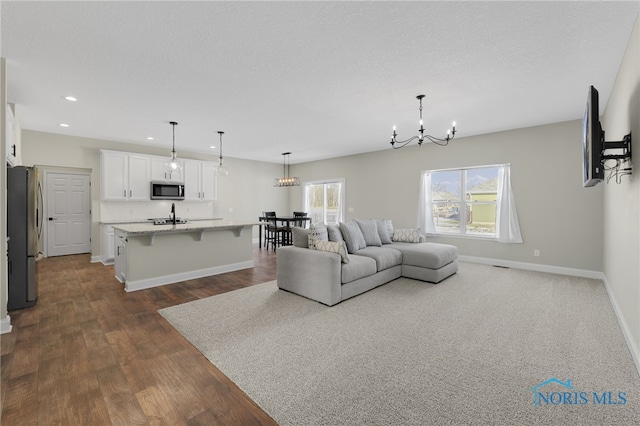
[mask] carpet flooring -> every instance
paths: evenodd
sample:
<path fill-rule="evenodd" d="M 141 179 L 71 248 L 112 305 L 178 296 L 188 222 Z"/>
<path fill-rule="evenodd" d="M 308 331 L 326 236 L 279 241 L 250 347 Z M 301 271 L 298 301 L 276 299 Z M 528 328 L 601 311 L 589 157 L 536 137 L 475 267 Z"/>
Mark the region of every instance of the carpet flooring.
<path fill-rule="evenodd" d="M 461 262 L 459 273 L 436 285 L 402 278 L 331 307 L 277 289 L 275 281 L 160 310 L 160 314 L 281 425 L 392 425 L 415 424 L 453 425 L 558 424 L 628 425 L 640 423 L 640 381 L 602 281 Z"/>

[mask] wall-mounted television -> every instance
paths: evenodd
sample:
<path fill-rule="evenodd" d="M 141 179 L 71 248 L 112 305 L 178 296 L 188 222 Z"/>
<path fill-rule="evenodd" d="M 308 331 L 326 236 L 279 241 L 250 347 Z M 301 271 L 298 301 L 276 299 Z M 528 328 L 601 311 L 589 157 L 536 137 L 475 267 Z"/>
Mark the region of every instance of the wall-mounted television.
<path fill-rule="evenodd" d="M 604 177 L 603 155 L 604 147 L 604 136 L 599 119 L 599 106 L 598 91 L 592 86 L 590 86 L 588 93 L 585 111 L 583 121 L 583 187 L 589 187 L 598 184 Z"/>

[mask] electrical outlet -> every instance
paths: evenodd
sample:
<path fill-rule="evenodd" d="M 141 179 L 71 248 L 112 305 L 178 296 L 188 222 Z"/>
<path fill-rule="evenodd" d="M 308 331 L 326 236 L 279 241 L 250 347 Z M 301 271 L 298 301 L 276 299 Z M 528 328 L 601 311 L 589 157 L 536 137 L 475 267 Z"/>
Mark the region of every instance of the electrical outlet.
<path fill-rule="evenodd" d="M 233 207 L 229 207 L 228 211 L 230 212 L 228 213 L 233 213 L 234 212 L 234 208 Z"/>
<path fill-rule="evenodd" d="M 353 213 L 354 212 L 354 208 L 353 207 L 349 207 L 348 210 L 349 213 Z"/>
<path fill-rule="evenodd" d="M 540 250 L 538 249 L 534 249 L 534 255 L 535 257 L 539 257 L 540 255 Z"/>

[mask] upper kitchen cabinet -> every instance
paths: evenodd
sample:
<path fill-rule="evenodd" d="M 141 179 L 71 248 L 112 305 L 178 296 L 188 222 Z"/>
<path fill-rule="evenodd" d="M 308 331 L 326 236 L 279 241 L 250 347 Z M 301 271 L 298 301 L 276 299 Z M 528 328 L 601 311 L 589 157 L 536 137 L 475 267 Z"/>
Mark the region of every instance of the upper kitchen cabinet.
<path fill-rule="evenodd" d="M 178 171 L 168 172 L 165 169 L 165 165 L 167 162 L 168 158 L 164 157 L 152 156 L 151 159 L 151 180 L 155 181 L 184 182 L 184 179 L 182 170 Z M 184 165 L 183 161 L 177 161 L 180 163 Z"/>
<path fill-rule="evenodd" d="M 125 200 L 134 201 L 150 201 L 151 161 L 150 156 L 146 155 L 114 151 L 101 150 L 101 190 L 102 200 L 109 201 L 121 201 Z"/>
<path fill-rule="evenodd" d="M 217 197 L 217 187 L 215 169 L 215 163 L 193 160 L 184 160 L 184 170 L 185 200 L 200 201 L 215 201 Z"/>

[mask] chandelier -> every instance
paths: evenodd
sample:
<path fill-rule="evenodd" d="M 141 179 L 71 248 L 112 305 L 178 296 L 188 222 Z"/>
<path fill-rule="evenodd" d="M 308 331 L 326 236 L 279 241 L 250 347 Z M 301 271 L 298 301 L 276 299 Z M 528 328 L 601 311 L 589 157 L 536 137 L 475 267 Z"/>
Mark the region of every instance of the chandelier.
<path fill-rule="evenodd" d="M 283 157 L 283 164 L 284 176 L 280 178 L 276 178 L 274 181 L 274 187 L 283 187 L 300 186 L 300 182 L 299 177 L 289 177 L 289 165 L 286 160 L 288 160 L 291 152 L 286 152 L 282 153 Z"/>
<path fill-rule="evenodd" d="M 419 122 L 420 126 L 418 130 L 418 135 L 412 137 L 406 140 L 402 141 L 397 140 L 396 126 L 393 126 L 393 131 L 390 143 L 394 149 L 399 149 L 404 147 L 414 140 L 418 139 L 418 145 L 421 146 L 424 141 L 427 140 L 438 145 L 443 146 L 447 145 L 450 140 L 454 139 L 456 131 L 456 122 L 454 121 L 452 125 L 452 129 L 448 130 L 445 138 L 439 138 L 426 134 L 423 125 L 422 109 L 423 111 L 422 100 L 426 95 L 419 95 L 415 97 L 419 100 L 419 114 L 420 118 Z"/>
<path fill-rule="evenodd" d="M 223 147 L 222 136 L 224 133 L 224 131 L 218 131 L 217 133 L 219 134 L 220 140 L 220 146 L 219 163 L 215 170 L 217 175 L 220 176 L 226 176 L 229 174 L 229 170 L 223 165 L 223 160 L 222 149 Z"/>
<path fill-rule="evenodd" d="M 173 142 L 171 154 L 171 158 L 165 163 L 165 172 L 172 173 L 181 171 L 183 167 L 182 162 L 177 160 L 177 154 L 175 148 L 175 126 L 179 123 L 172 121 L 168 124 L 171 124 L 173 128 Z"/>

